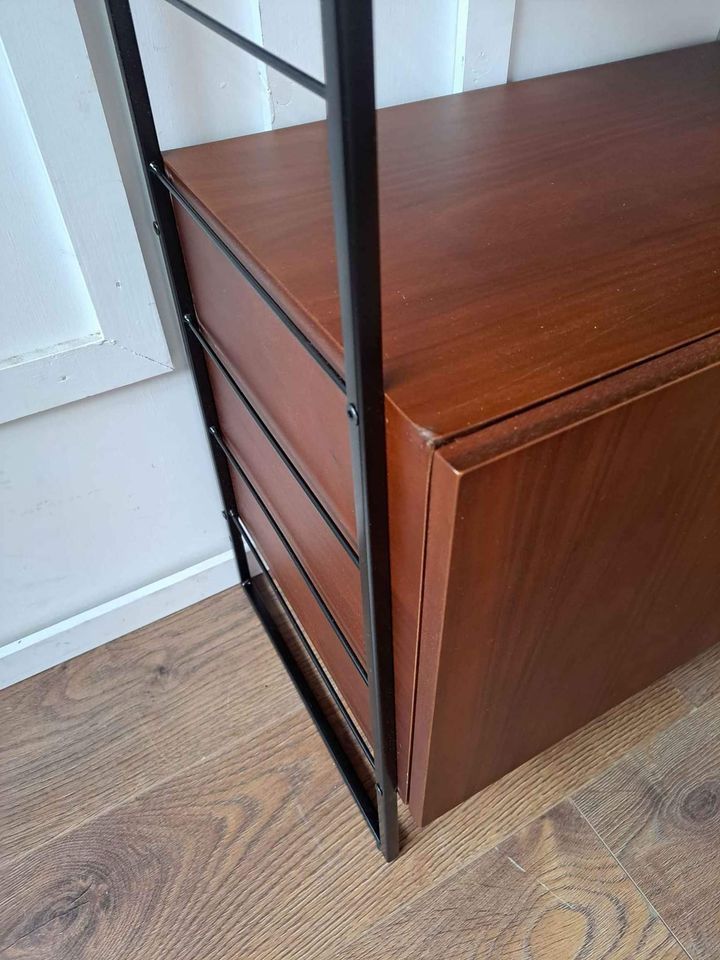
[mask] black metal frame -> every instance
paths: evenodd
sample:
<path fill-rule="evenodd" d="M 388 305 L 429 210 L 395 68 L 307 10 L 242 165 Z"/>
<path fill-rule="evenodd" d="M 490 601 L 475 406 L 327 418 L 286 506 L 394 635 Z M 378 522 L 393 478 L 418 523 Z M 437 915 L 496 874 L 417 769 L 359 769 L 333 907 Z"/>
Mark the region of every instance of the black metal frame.
<path fill-rule="evenodd" d="M 393 859 L 399 850 L 386 456 L 381 327 L 378 204 L 371 0 L 321 0 L 326 82 L 317 80 L 181 0 L 164 1 L 327 101 L 329 150 L 344 352 L 344 377 L 331 365 L 192 204 L 166 176 L 128 0 L 105 0 L 114 40 L 178 318 L 196 382 L 242 584 L 387 861 Z M 173 209 L 173 200 L 186 210 L 347 397 L 358 549 L 357 553 L 234 378 L 197 321 Z M 221 435 L 205 357 L 225 376 L 278 456 L 360 570 L 367 668 L 360 662 L 280 526 Z M 277 535 L 368 689 L 374 750 L 369 749 L 280 591 L 238 512 L 230 472 L 238 473 Z M 374 772 L 375 796 L 370 796 L 250 573 L 246 547 L 260 565 L 279 604 L 336 710 Z"/>

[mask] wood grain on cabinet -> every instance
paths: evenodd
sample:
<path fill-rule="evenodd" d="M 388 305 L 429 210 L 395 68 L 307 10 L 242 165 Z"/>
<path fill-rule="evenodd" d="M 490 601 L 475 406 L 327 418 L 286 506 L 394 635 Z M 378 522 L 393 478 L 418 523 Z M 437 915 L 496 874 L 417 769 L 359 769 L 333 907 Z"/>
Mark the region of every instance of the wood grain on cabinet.
<path fill-rule="evenodd" d="M 237 270 L 215 247 L 212 242 L 182 208 L 175 204 L 175 208 L 199 323 L 215 348 L 252 403 L 333 518 L 352 542 L 356 541 L 349 441 L 344 394 L 325 374 Z"/>
<path fill-rule="evenodd" d="M 209 371 L 221 429 L 225 440 L 261 498 L 275 519 L 319 591 L 350 644 L 361 659 L 365 658 L 360 605 L 360 581 L 358 566 L 319 513 L 308 501 L 306 495 L 235 394 L 223 375 L 210 364 Z"/>
<path fill-rule="evenodd" d="M 248 284 L 180 207 L 175 207 L 199 322 L 226 366 L 352 545 L 356 543 L 348 428 L 343 395 Z M 432 449 L 388 397 L 387 401 L 390 521 L 396 567 L 393 579 L 393 606 L 399 788 L 406 797 L 409 768 L 426 499 Z M 311 570 L 320 569 L 320 587 L 329 583 L 323 572 L 332 569 L 333 590 L 326 590 L 325 597 L 331 607 L 347 611 L 343 621 L 362 660 L 364 653 L 358 617 L 358 572 L 348 568 L 348 559 L 317 524 L 318 518 L 280 462 L 219 373 L 209 364 L 222 426 L 243 462 L 260 458 L 253 476 L 266 478 L 265 486 L 277 509 L 300 529 L 293 542 L 305 559 L 312 553 Z M 299 612 L 316 624 L 318 611 L 310 611 L 311 598 L 290 574 L 303 601 Z M 329 632 L 322 628 L 317 647 L 337 666 L 343 651 L 328 651 Z M 366 692 L 354 691 L 349 700 L 365 704 L 357 717 L 366 724 Z M 340 685 L 346 694 L 353 676 L 342 668 Z M 289 569 L 277 554 L 275 570 Z"/>
<path fill-rule="evenodd" d="M 243 480 L 234 474 L 232 480 L 238 508 L 257 548 L 283 595 L 331 677 L 337 689 L 352 712 L 367 739 L 371 742 L 371 730 L 369 708 L 368 689 L 320 608 L 285 547 Z M 273 652 L 268 648 L 268 656 Z"/>
<path fill-rule="evenodd" d="M 385 377 L 388 396 L 425 435 L 444 437 L 462 433 L 719 329 L 717 248 L 720 242 L 720 44 L 713 43 L 378 111 Z M 170 151 L 165 156 L 173 177 L 334 364 L 343 367 L 324 124 L 317 123 Z"/>
<path fill-rule="evenodd" d="M 441 449 L 433 461 L 410 805 L 420 823 L 430 820 L 720 639 L 719 597 L 720 571 L 720 365 L 716 364 L 495 458 L 478 457 L 478 437 L 466 437 Z"/>
<path fill-rule="evenodd" d="M 720 566 L 717 408 L 720 403 L 720 44 L 703 45 L 378 112 L 383 318 L 399 784 L 416 817 L 425 823 L 718 639 L 717 582 Z M 325 134 L 322 122 L 170 151 L 165 158 L 174 182 L 335 369 L 343 369 Z M 341 528 L 354 537 L 347 427 L 342 393 L 185 213 L 177 212 L 200 324 Z M 289 524 L 332 607 L 357 638 L 356 586 L 299 501 L 278 475 L 217 385 L 223 428 Z M 278 554 L 271 564 L 281 580 L 288 563 Z"/>

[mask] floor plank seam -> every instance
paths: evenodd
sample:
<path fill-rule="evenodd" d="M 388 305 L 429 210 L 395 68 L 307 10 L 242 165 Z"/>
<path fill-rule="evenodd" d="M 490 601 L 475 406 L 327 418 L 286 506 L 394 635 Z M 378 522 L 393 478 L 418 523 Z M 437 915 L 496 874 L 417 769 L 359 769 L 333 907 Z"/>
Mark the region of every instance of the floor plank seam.
<path fill-rule="evenodd" d="M 689 960 L 698 960 L 689 951 L 669 924 L 628 870 L 582 810 L 571 795 L 568 799 L 583 820 L 587 825 L 609 855 L 646 903 L 650 909 L 659 919 L 680 948 Z"/>
<path fill-rule="evenodd" d="M 532 824 L 555 806 L 560 800 L 552 803 L 541 812 L 514 826 L 510 831 L 491 841 L 483 848 L 472 853 L 467 859 L 454 864 L 453 868 L 435 877 L 430 887 L 424 887 L 412 896 L 407 898 L 400 904 L 393 906 L 387 913 L 377 912 L 369 925 L 356 931 L 349 940 L 344 943 L 344 947 L 349 947 L 364 936 L 371 929 L 379 924 L 390 922 L 393 917 L 403 915 L 417 902 L 425 898 L 433 887 L 440 883 L 446 884 L 493 852 L 499 853 L 499 847 L 507 840 Z M 411 849 L 408 845 L 403 851 L 404 856 L 409 855 Z M 421 832 L 418 841 L 429 839 Z M 326 960 L 326 954 L 320 954 L 321 960 Z M 320 943 L 319 948 L 325 950 L 325 945 Z M 327 960 L 331 960 L 334 955 L 327 955 Z"/>
<path fill-rule="evenodd" d="M 659 738 L 666 736 L 677 727 L 684 723 L 698 711 L 707 709 L 714 701 L 720 702 L 720 692 L 714 694 L 700 704 L 694 704 L 686 699 L 682 691 L 673 685 L 673 689 L 680 695 L 686 705 L 686 710 L 669 721 L 666 725 L 645 734 L 620 754 L 609 761 L 607 765 L 595 771 L 592 776 L 572 788 L 572 792 L 565 797 L 559 799 L 555 802 L 561 802 L 562 799 L 571 799 L 576 794 L 583 790 L 590 788 L 608 773 L 621 759 L 639 751 L 643 751 Z M 601 717 L 595 723 L 605 719 Z M 648 689 L 652 690 L 655 685 Z M 663 678 L 658 683 L 662 682 Z"/>

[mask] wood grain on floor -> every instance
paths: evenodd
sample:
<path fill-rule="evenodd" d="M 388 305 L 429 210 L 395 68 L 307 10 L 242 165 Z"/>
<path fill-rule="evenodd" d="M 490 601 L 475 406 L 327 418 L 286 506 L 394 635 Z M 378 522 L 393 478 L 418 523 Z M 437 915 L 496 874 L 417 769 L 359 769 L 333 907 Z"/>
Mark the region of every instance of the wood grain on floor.
<path fill-rule="evenodd" d="M 349 960 L 429 960 L 440 957 L 456 960 L 491 960 L 498 957 L 547 959 L 584 958 L 628 957 L 637 960 L 686 958 L 683 949 L 569 800 L 563 802 L 448 879 L 388 917 L 335 956 Z"/>
<path fill-rule="evenodd" d="M 276 658 L 269 655 L 264 631 L 232 592 L 228 592 L 80 657 L 0 693 L 0 730 L 2 734 L 2 762 L 0 770 L 0 874 L 5 861 L 183 769 L 198 758 L 224 748 L 233 739 L 300 708 Z"/>
<path fill-rule="evenodd" d="M 720 884 L 720 816 L 714 784 L 719 783 L 720 651 L 712 651 L 495 784 L 419 834 L 409 826 L 403 855 L 389 867 L 382 862 L 311 725 L 239 590 L 233 590 L 0 693 L 1 765 L 0 780 L 0 957 L 63 960 L 197 960 L 405 958 L 541 960 L 720 957 L 717 894 Z"/>
<path fill-rule="evenodd" d="M 576 795 L 578 807 L 598 832 L 623 867 L 653 903 L 693 957 L 703 960 L 716 960 L 720 955 L 720 701 L 713 700 L 649 743 L 637 749 Z"/>

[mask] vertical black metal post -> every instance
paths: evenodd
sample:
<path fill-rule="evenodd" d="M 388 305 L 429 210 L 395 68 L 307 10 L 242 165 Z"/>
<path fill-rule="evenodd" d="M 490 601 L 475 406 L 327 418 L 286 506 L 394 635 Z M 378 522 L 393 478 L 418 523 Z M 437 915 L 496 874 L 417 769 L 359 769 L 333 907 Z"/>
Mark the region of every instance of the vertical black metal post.
<path fill-rule="evenodd" d="M 368 796 L 315 698 L 311 695 L 250 579 L 230 473 L 222 443 L 210 443 L 241 579 L 326 743 L 388 861 L 398 854 L 395 720 L 384 399 L 381 330 L 378 194 L 373 64 L 372 8 L 369 0 L 322 0 L 326 80 L 324 85 L 280 61 L 283 72 L 324 97 L 328 103 L 328 134 L 345 362 L 345 375 L 353 464 L 353 477 L 372 726 L 376 805 Z M 174 187 L 167 181 L 128 0 L 105 0 L 120 68 L 180 326 L 195 378 L 208 433 L 219 438 L 216 410 L 201 342 L 192 332 L 195 327 L 194 308 L 171 199 Z M 182 0 L 169 0 L 173 5 L 264 61 L 273 56 Z M 332 374 L 318 354 L 317 361 Z"/>
<path fill-rule="evenodd" d="M 379 228 L 373 41 L 371 0 L 322 0 L 322 19 L 329 144 L 346 381 L 364 619 L 373 730 L 380 847 L 387 860 L 396 857 L 399 845 L 396 791 L 397 782 L 385 426 L 381 322 Z"/>
<path fill-rule="evenodd" d="M 207 430 L 217 425 L 217 415 L 202 347 L 186 327 L 185 317 L 194 317 L 194 307 L 170 195 L 151 172 L 152 168 L 163 170 L 163 162 L 132 17 L 129 0 L 105 0 L 117 56 L 155 219 L 155 229 L 158 234 L 185 347 L 192 367 Z M 208 437 L 240 576 L 243 583 L 249 580 L 248 562 L 240 534 L 230 518 L 237 510 L 228 464 L 223 454 Z"/>

